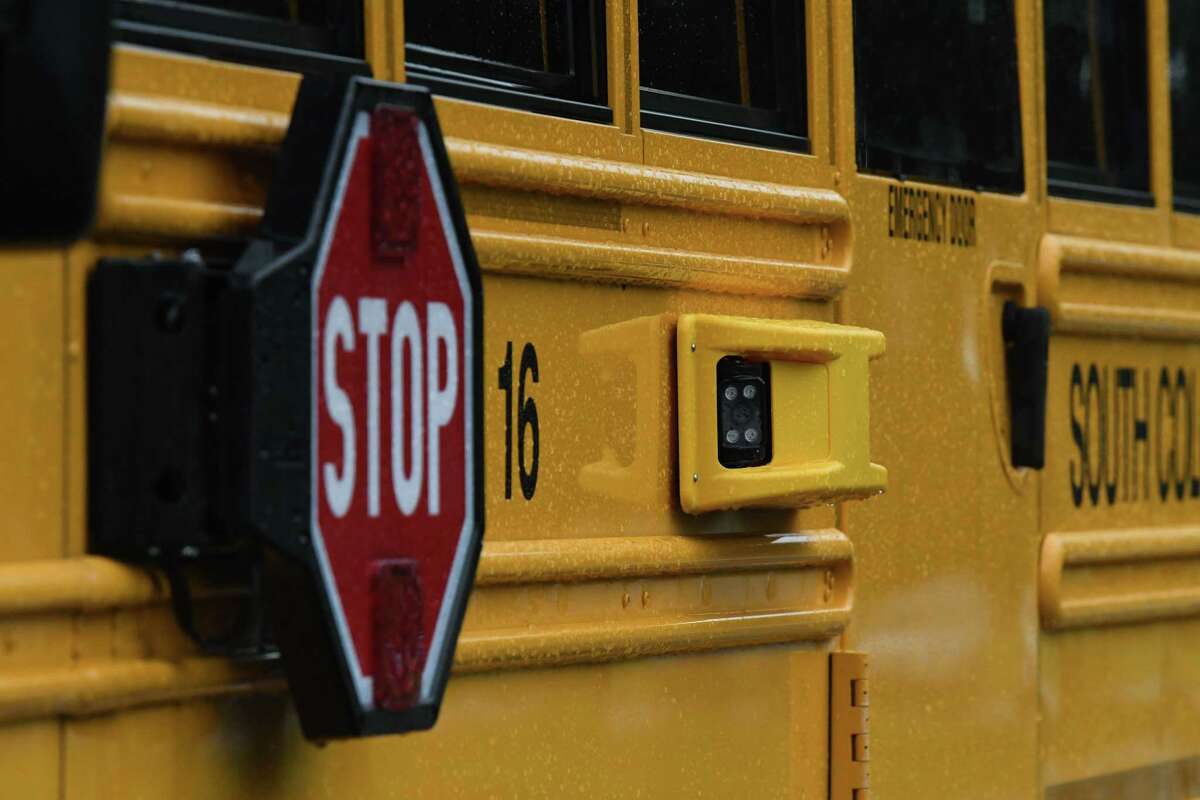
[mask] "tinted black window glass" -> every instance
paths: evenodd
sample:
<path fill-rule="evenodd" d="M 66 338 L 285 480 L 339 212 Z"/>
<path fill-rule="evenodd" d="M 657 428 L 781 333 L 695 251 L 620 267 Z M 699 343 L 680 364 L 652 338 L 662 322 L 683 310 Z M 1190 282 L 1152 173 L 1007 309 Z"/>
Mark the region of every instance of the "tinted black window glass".
<path fill-rule="evenodd" d="M 606 106 L 604 71 L 603 0 L 409 0 L 405 4 L 406 55 L 409 79 L 445 94 L 594 119 L 612 118 Z"/>
<path fill-rule="evenodd" d="M 805 62 L 804 3 L 800 0 L 714 0 L 702 3 L 685 0 L 639 0 L 639 39 L 643 121 L 646 126 L 807 150 L 807 114 Z"/>
<path fill-rule="evenodd" d="M 1046 0 L 1044 8 L 1047 149 L 1049 189 L 1054 195 L 1150 205 L 1147 103 L 1146 26 L 1145 3 L 1141 0 Z"/>
<path fill-rule="evenodd" d="M 209 8 L 243 15 L 263 17 L 295 23 L 323 25 L 327 22 L 327 4 L 321 0 L 299 0 L 295 3 L 288 0 L 186 0 L 186 2 L 173 2 L 169 5 L 186 8 Z"/>
<path fill-rule="evenodd" d="M 1169 75 L 1171 94 L 1172 132 L 1172 152 L 1175 204 L 1180 209 L 1200 214 L 1200 5 L 1192 0 L 1172 0 L 1170 6 L 1170 60 Z"/>
<path fill-rule="evenodd" d="M 432 3 L 410 3 L 406 15 L 406 33 L 409 43 L 420 45 L 532 70 L 559 73 L 570 73 L 569 20 L 569 4 L 563 0 L 556 2 L 507 2 L 481 3 L 474 0 L 442 0 Z M 468 18 L 471 24 L 462 24 Z"/>
<path fill-rule="evenodd" d="M 117 0 L 115 29 L 118 40 L 194 53 L 214 58 L 299 71 L 368 71 L 363 57 L 362 0 L 132 0 Z"/>
<path fill-rule="evenodd" d="M 1012 0 L 961 0 L 934 4 L 899 2 L 892 0 L 856 0 L 854 17 L 858 163 L 860 170 L 987 190 L 1018 193 L 1025 189 L 1022 165 L 1015 25 Z"/>

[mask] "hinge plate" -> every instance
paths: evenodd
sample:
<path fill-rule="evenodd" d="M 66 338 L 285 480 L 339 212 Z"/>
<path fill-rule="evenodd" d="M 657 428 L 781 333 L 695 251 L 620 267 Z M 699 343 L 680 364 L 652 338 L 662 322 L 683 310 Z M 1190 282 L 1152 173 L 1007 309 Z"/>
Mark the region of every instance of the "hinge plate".
<path fill-rule="evenodd" d="M 869 800 L 870 769 L 869 706 L 869 685 L 867 675 L 868 655 L 858 652 L 833 652 L 830 659 L 830 800 Z"/>

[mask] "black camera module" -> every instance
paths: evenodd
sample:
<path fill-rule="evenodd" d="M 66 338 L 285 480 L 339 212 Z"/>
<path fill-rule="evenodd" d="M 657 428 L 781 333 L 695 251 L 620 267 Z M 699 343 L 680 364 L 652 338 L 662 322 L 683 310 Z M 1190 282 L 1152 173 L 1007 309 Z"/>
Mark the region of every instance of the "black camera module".
<path fill-rule="evenodd" d="M 716 379 L 718 411 L 718 460 L 725 468 L 740 468 L 765 465 L 771 458 L 770 364 L 766 362 L 750 362 L 736 356 L 726 356 L 718 361 Z"/>

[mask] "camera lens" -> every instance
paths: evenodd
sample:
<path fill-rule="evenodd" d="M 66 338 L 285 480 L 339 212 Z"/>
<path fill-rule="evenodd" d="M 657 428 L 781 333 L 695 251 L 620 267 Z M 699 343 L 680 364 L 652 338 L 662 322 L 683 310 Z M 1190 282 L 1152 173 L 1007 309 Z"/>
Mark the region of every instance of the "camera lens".
<path fill-rule="evenodd" d="M 771 462 L 772 437 L 771 426 L 772 418 L 770 372 L 769 363 L 748 361 L 741 357 L 729 355 L 719 359 L 716 371 L 717 428 L 716 433 L 717 457 L 721 466 L 732 469 L 759 466 Z"/>
<path fill-rule="evenodd" d="M 755 411 L 754 407 L 747 403 L 739 403 L 733 407 L 732 417 L 735 422 L 740 425 L 748 422 L 753 418 Z"/>

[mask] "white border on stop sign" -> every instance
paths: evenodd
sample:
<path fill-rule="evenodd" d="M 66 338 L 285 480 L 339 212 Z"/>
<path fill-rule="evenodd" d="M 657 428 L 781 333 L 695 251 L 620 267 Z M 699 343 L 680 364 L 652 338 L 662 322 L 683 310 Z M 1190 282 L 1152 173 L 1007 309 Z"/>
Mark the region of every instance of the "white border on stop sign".
<path fill-rule="evenodd" d="M 443 645 L 452 609 L 448 593 L 461 579 L 468 553 L 469 529 L 474 522 L 475 495 L 472 478 L 474 461 L 473 380 L 473 296 L 426 127 L 423 121 L 417 116 L 418 140 L 463 301 L 463 380 L 465 457 L 464 462 L 464 517 L 446 587 L 422 675 L 420 702 L 431 701 L 437 659 L 433 657 Z M 319 526 L 318 455 L 316 446 L 319 404 L 317 393 L 317 354 L 319 346 L 319 316 L 318 291 L 358 145 L 370 132 L 370 114 L 361 110 L 356 116 L 346 149 L 342 169 L 325 225 L 311 289 L 312 299 L 311 401 L 312 445 L 310 481 L 312 485 L 311 520 L 314 548 L 344 653 L 350 666 L 359 703 L 365 709 L 374 710 L 372 678 L 364 674 L 349 630 Z"/>

